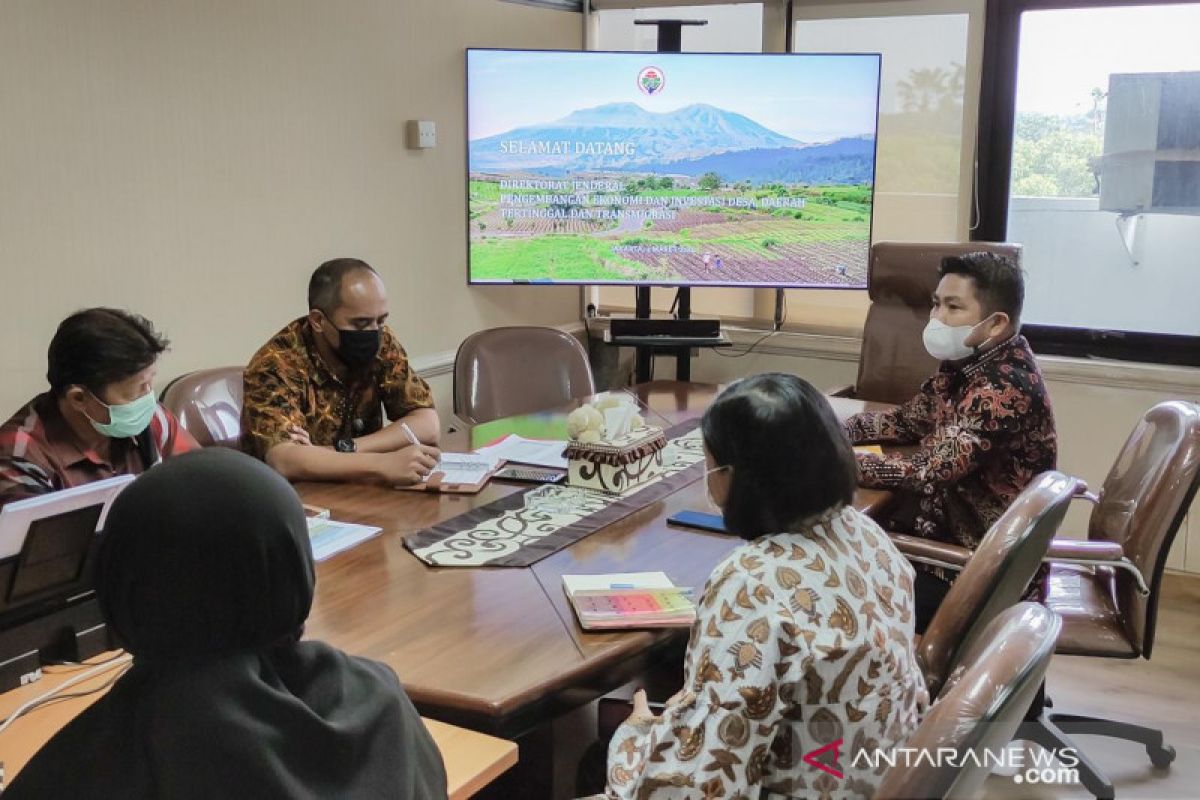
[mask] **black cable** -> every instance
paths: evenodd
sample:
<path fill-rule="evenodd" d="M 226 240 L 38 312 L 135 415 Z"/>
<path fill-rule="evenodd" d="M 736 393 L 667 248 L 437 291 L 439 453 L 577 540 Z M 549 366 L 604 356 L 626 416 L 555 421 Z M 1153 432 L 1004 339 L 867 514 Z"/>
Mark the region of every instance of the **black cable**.
<path fill-rule="evenodd" d="M 738 353 L 727 353 L 723 352 L 718 348 L 714 348 L 714 353 L 719 356 L 726 358 L 741 358 L 751 353 L 764 341 L 782 331 L 782 327 L 786 322 L 788 312 L 787 303 L 787 297 L 786 292 L 783 296 L 783 312 L 779 327 L 772 330 L 761 337 L 748 347 L 745 351 Z"/>

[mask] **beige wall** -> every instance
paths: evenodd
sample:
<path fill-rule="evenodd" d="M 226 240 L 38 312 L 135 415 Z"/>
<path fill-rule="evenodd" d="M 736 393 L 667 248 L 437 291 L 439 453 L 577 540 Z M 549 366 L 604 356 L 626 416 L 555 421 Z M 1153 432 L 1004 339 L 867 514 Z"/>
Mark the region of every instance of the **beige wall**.
<path fill-rule="evenodd" d="M 0 9 L 0 259 L 5 299 L 0 325 L 0 409 L 7 411 L 44 387 L 44 350 L 58 320 L 76 308 L 107 303 L 149 315 L 175 344 L 162 363 L 161 379 L 201 366 L 244 362 L 273 331 L 304 311 L 305 283 L 315 265 L 330 256 L 355 255 L 374 263 L 388 282 L 395 329 L 414 357 L 453 349 L 465 334 L 483 327 L 516 322 L 559 324 L 578 318 L 578 289 L 469 288 L 465 285 L 463 49 L 467 46 L 575 48 L 581 44 L 580 16 L 488 0 L 171 0 L 3 0 Z M 438 123 L 438 147 L 425 152 L 404 149 L 404 122 L 418 117 Z"/>

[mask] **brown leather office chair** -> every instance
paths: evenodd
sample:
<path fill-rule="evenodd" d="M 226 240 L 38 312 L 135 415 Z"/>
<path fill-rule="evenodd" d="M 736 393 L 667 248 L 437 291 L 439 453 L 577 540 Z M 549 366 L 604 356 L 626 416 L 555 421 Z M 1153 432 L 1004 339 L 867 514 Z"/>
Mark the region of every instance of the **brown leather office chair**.
<path fill-rule="evenodd" d="M 161 396 L 162 404 L 177 417 L 181 425 L 203 446 L 221 446 L 238 448 L 241 431 L 241 415 L 243 399 L 243 366 L 199 370 L 177 377 L 168 384 Z"/>
<path fill-rule="evenodd" d="M 1061 615 L 1064 628 L 1056 651 L 1062 654 L 1123 659 L 1150 658 L 1153 647 L 1162 575 L 1170 548 L 1200 484 L 1200 405 L 1172 400 L 1152 407 L 1131 433 L 1097 495 L 1086 495 L 1095 505 L 1089 520 L 1087 541 L 1058 540 L 1052 543 L 1048 557 L 1053 561 L 1044 589 L 1044 604 Z M 1077 747 L 1070 734 L 1101 735 L 1142 743 L 1153 765 L 1166 768 L 1175 758 L 1174 748 L 1164 744 L 1162 731 L 1133 724 L 1063 713 L 1050 713 L 1041 708 L 1041 714 L 1024 726 L 1018 735 L 1048 748 Z M 1098 798 L 1114 796 L 1113 785 L 1096 764 L 1080 750 L 1080 781 Z"/>
<path fill-rule="evenodd" d="M 943 755 L 943 761 L 914 759 L 914 764 L 898 762 L 884 775 L 873 800 L 932 799 L 973 796 L 990 772 L 990 762 L 984 754 L 997 754 L 1008 745 L 1038 692 L 1051 659 L 1061 624 L 1057 616 L 1038 604 L 1025 602 L 1002 611 L 970 648 L 941 695 L 903 747 L 934 755 L 948 748 L 956 754 L 957 770 Z M 975 751 L 975 759 L 961 756 L 967 751 Z"/>
<path fill-rule="evenodd" d="M 891 535 L 900 551 L 913 560 L 962 570 L 930 622 L 917 647 L 917 656 L 924 672 L 930 697 L 937 697 L 953 667 L 991 621 L 1019 601 L 1040 567 L 1044 556 L 1076 493 L 1080 481 L 1056 471 L 1049 471 L 1036 477 L 988 531 L 973 554 L 964 559 L 967 552 L 964 548 L 901 534 Z"/>
<path fill-rule="evenodd" d="M 880 242 L 872 245 L 868 273 L 868 291 L 871 302 L 864 326 L 857 378 L 854 387 L 838 390 L 833 394 L 880 402 L 901 403 L 914 396 L 923 381 L 935 371 L 938 362 L 925 351 L 921 335 L 929 320 L 930 298 L 938 283 L 938 271 L 943 257 L 981 251 L 995 252 L 1020 262 L 1021 245 L 1005 243 L 914 243 Z"/>
<path fill-rule="evenodd" d="M 471 334 L 461 344 L 455 357 L 453 394 L 455 414 L 467 423 L 476 424 L 507 416 L 540 410 L 595 393 L 595 385 L 585 349 L 574 336 L 554 328 L 517 326 L 490 329 Z"/>

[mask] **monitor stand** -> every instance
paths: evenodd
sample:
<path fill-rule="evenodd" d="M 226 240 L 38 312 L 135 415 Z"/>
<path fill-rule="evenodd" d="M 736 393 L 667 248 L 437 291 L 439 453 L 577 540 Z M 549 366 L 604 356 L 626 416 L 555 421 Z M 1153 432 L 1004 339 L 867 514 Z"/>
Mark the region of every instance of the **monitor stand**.
<path fill-rule="evenodd" d="M 655 350 L 665 349 L 641 345 L 636 348 L 635 382 L 642 383 L 649 381 L 651 377 L 651 361 Z M 675 374 L 676 380 L 687 381 L 691 379 L 691 345 L 686 347 L 668 348 L 673 351 L 676 359 L 676 367 Z M 645 286 L 635 288 L 635 319 L 649 319 L 651 315 L 651 287 Z M 689 320 L 691 315 L 690 300 L 690 287 L 681 287 L 677 291 L 675 320 Z"/>
<path fill-rule="evenodd" d="M 682 52 L 681 32 L 684 26 L 707 26 L 707 20 L 659 19 L 634 20 L 636 25 L 654 25 L 657 30 L 657 52 Z M 655 348 L 639 345 L 636 350 L 635 382 L 641 383 L 651 380 L 651 361 Z M 691 346 L 674 348 L 676 359 L 676 380 L 690 381 Z M 647 320 L 650 316 L 650 286 L 636 288 L 635 318 Z M 679 287 L 677 297 L 677 320 L 690 319 L 690 287 Z"/>
<path fill-rule="evenodd" d="M 35 617 L 24 623 L 7 628 L 0 635 L 0 692 L 5 692 L 39 679 L 42 665 L 58 662 L 80 662 L 114 648 L 94 594 L 89 592 L 89 597 L 47 615 Z"/>

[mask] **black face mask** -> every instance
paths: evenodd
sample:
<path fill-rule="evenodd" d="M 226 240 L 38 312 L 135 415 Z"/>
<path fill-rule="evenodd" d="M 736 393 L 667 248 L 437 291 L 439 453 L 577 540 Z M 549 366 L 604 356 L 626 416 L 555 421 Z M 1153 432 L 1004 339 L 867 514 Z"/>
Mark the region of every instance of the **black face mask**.
<path fill-rule="evenodd" d="M 381 329 L 360 330 L 354 329 L 338 329 L 339 342 L 336 352 L 341 361 L 351 368 L 360 368 L 370 364 L 380 349 L 381 341 Z"/>

